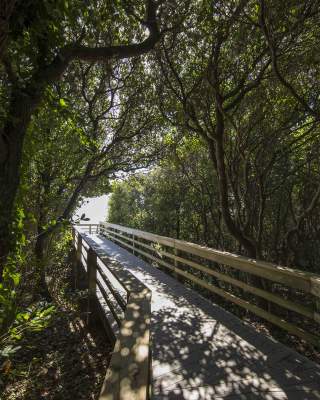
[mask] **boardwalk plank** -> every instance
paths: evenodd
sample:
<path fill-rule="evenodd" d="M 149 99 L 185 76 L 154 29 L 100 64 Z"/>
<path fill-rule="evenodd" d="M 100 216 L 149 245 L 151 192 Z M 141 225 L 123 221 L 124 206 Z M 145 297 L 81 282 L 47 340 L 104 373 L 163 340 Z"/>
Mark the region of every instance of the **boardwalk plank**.
<path fill-rule="evenodd" d="M 101 253 L 121 264 L 122 268 L 132 274 L 152 291 L 151 318 L 152 352 L 153 400 L 164 399 L 200 400 L 209 399 L 239 399 L 254 400 L 258 399 L 275 400 L 281 399 L 320 400 L 320 366 L 312 362 L 296 352 L 255 330 L 230 313 L 205 299 L 197 293 L 187 288 L 169 276 L 106 239 L 97 235 L 89 235 Z"/>

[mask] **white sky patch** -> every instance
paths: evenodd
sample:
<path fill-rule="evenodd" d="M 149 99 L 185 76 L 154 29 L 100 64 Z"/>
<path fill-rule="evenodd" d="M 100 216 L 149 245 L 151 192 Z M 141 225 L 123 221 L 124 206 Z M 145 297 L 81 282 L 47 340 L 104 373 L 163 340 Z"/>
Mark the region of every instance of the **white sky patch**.
<path fill-rule="evenodd" d="M 108 211 L 108 203 L 110 195 L 103 195 L 103 196 L 88 198 L 85 199 L 85 203 L 79 208 L 75 212 L 75 216 L 81 216 L 84 212 L 86 217 L 91 219 L 88 221 L 80 221 L 80 223 L 98 223 L 106 220 L 107 215 Z"/>

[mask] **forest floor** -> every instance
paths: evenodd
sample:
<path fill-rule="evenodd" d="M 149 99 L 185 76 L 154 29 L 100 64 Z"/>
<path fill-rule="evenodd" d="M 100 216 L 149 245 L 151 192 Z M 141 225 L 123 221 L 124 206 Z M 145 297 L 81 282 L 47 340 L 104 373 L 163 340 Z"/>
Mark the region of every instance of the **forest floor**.
<path fill-rule="evenodd" d="M 55 284 L 52 293 L 53 299 L 56 309 L 49 326 L 40 332 L 29 333 L 18 343 L 21 348 L 11 359 L 10 370 L 5 374 L 0 374 L 0 400 L 63 400 L 72 399 L 93 400 L 98 398 L 112 352 L 112 347 L 102 328 L 98 326 L 89 329 L 86 323 L 86 313 L 81 311 L 83 308 L 80 296 L 71 292 L 67 285 L 65 285 L 66 291 L 56 290 L 60 286 L 65 274 L 61 273 L 59 279 Z"/>
<path fill-rule="evenodd" d="M 1 400 L 33 400 L 43 399 L 50 400 L 75 399 L 92 400 L 98 397 L 110 357 L 111 347 L 101 330 L 88 330 L 84 320 L 78 313 L 65 311 L 54 318 L 50 326 L 41 332 L 29 335 L 20 343 L 21 349 L 12 360 L 12 368 L 6 380 L 6 386 L 2 395 Z"/>

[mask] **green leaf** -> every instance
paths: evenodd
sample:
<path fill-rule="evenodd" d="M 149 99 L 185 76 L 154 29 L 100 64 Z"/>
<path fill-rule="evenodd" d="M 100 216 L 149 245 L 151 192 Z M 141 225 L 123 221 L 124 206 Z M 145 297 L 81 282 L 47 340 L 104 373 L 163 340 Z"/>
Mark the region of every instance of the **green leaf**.
<path fill-rule="evenodd" d="M 59 101 L 60 106 L 63 107 L 67 107 L 67 105 L 64 99 L 62 97 Z"/>
<path fill-rule="evenodd" d="M 11 279 L 12 279 L 15 286 L 17 286 L 19 284 L 20 280 L 20 274 L 18 273 L 12 273 L 11 275 Z"/>

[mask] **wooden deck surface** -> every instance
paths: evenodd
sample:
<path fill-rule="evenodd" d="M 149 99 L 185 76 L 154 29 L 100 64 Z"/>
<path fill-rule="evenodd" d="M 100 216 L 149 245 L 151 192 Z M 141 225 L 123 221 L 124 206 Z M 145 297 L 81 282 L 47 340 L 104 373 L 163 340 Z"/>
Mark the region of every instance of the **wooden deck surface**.
<path fill-rule="evenodd" d="M 112 242 L 100 236 L 86 234 L 105 254 L 121 263 L 124 269 L 128 270 L 152 291 L 151 320 L 152 350 L 152 399 L 177 399 L 200 400 L 204 399 L 253 400 L 257 399 L 274 400 L 283 399 L 306 400 L 320 400 L 320 366 L 308 360 L 294 351 L 256 331 L 251 327 L 246 325 L 236 317 L 218 306 L 213 304 L 156 268 L 148 264 Z"/>

